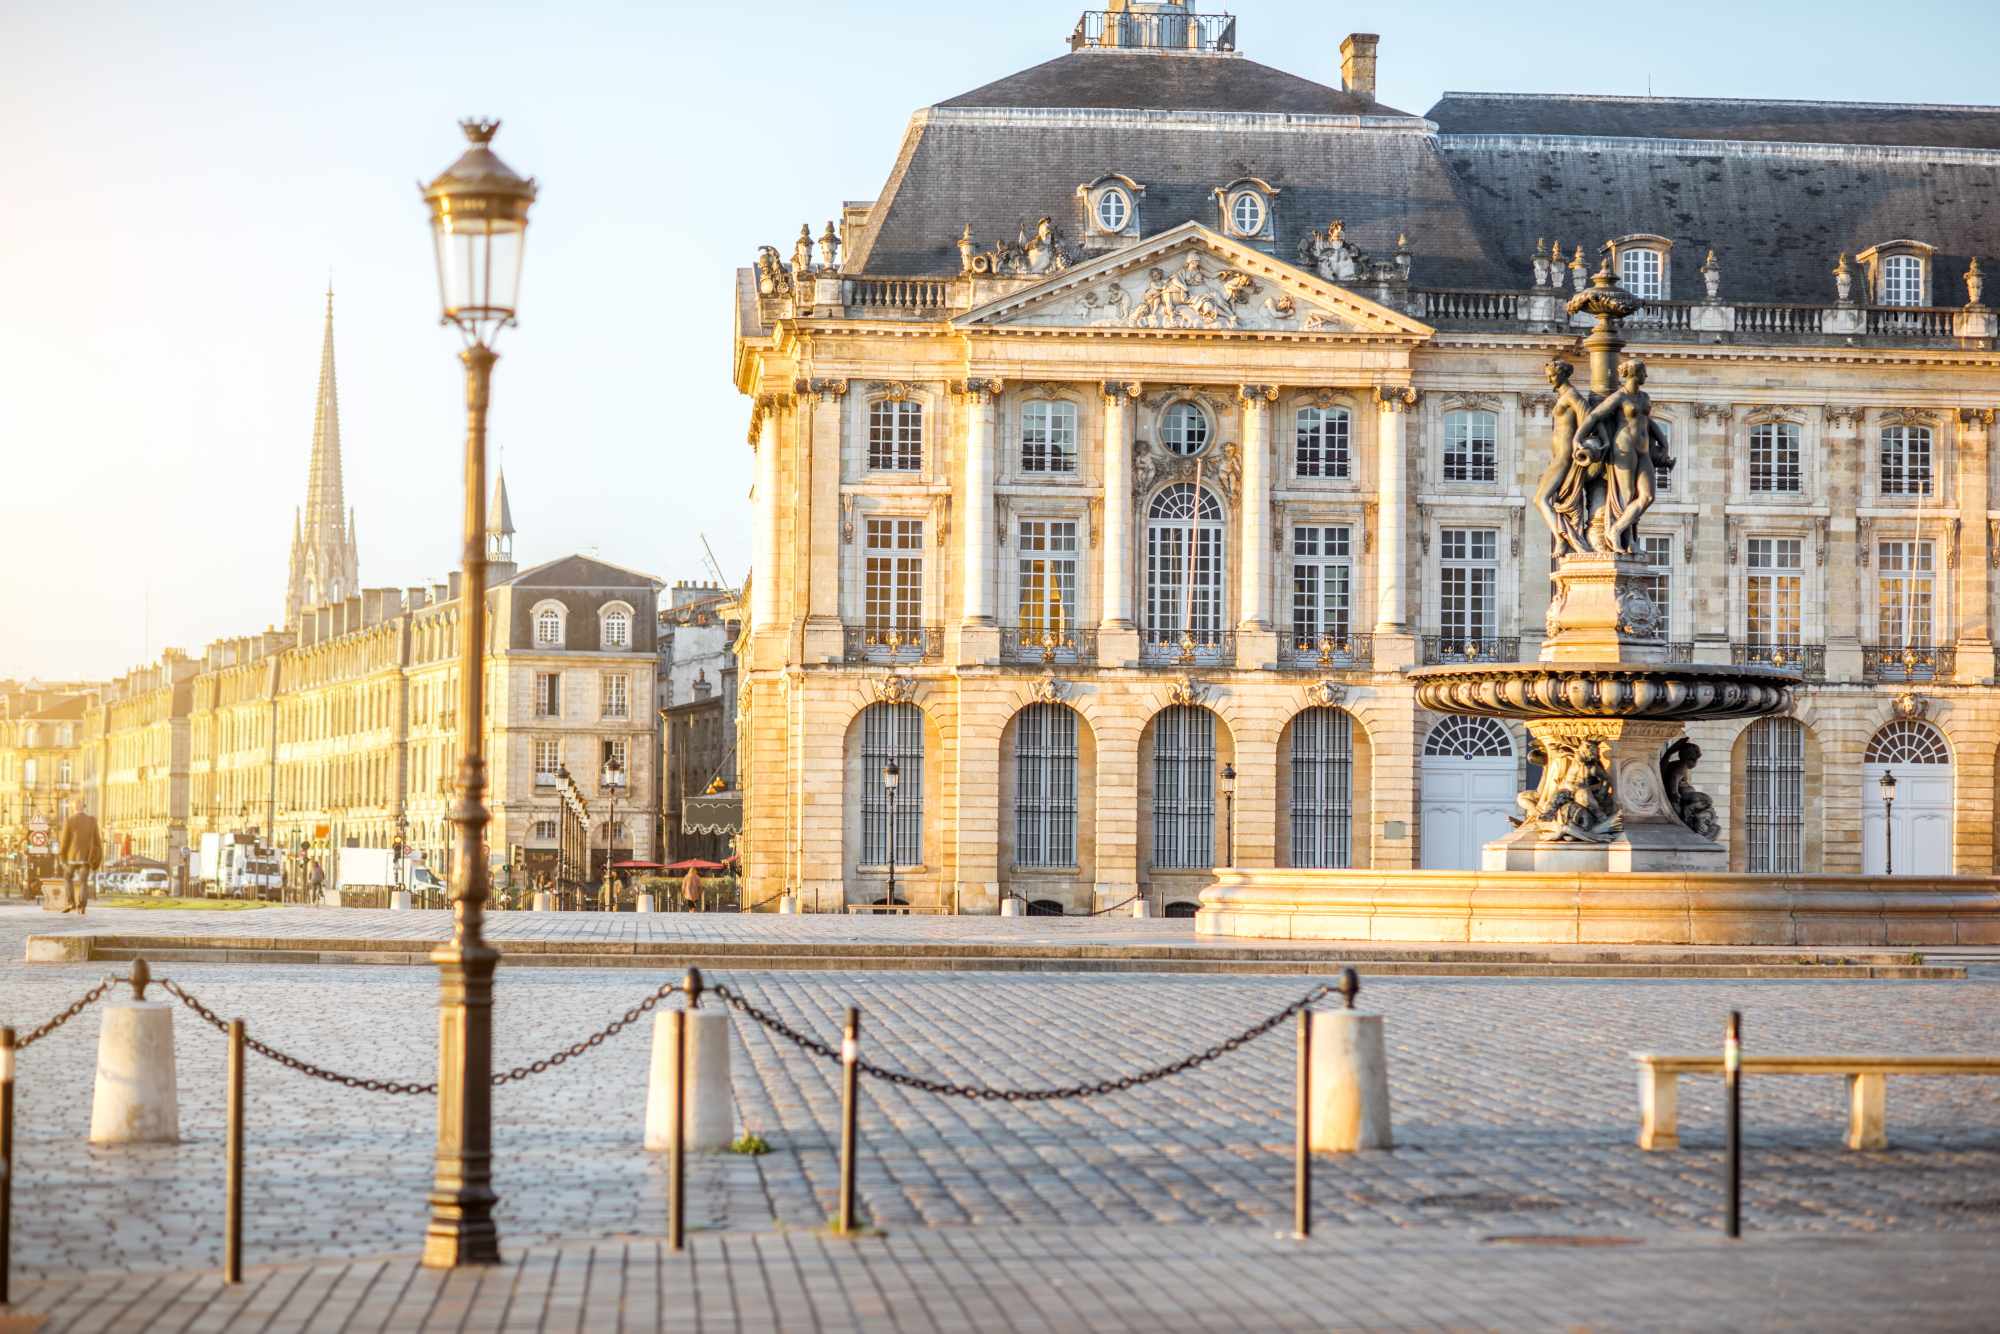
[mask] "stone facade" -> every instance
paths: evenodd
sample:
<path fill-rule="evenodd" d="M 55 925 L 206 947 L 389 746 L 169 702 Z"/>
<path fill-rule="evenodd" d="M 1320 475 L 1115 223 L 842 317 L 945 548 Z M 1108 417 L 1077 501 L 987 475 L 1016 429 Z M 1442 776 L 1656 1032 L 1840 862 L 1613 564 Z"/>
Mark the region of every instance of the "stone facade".
<path fill-rule="evenodd" d="M 1981 303 L 1979 191 L 2000 183 L 2000 137 L 1968 112 L 1965 125 L 1773 104 L 1676 103 L 1671 120 L 1596 99 L 1446 101 L 1426 120 L 1256 65 L 1231 49 L 1084 50 L 918 113 L 880 198 L 844 206 L 837 232 L 764 253 L 738 280 L 735 382 L 750 399 L 757 550 L 740 698 L 750 900 L 796 891 L 809 911 L 882 898 L 890 839 L 880 760 L 899 756 L 898 897 L 991 912 L 1006 894 L 1082 912 L 1146 895 L 1188 909 L 1217 862 L 1477 868 L 1479 843 L 1504 833 L 1535 768 L 1526 733 L 1446 744 L 1402 670 L 1451 660 L 1536 660 L 1546 631 L 1550 537 L 1536 499 L 1560 408 L 1547 365 L 1584 362 L 1566 301 L 1604 263 L 1644 300 L 1623 329 L 1676 458 L 1638 532 L 1670 662 L 1795 664 L 1808 678 L 1788 719 L 1690 727 L 1733 869 L 1879 875 L 1882 767 L 1906 779 L 1892 819 L 1899 873 L 1990 874 L 1994 864 L 1995 659 L 1992 640 L 1994 315 Z M 1742 199 L 1770 197 L 1775 159 L 1817 179 L 1829 252 L 1816 272 L 1761 257 L 1739 221 Z M 1674 194 L 1564 195 L 1537 225 L 1530 160 L 1566 179 L 1595 170 L 1644 182 L 1649 163 L 1684 161 L 1691 136 L 1728 166 Z M 1912 213 L 1898 184 L 1926 156 L 1897 137 L 1947 144 L 1951 182 Z M 1197 765 L 1234 769 L 1234 792 L 1202 791 Z M 1456 775 L 1496 769 L 1484 791 L 1449 792 Z M 1058 802 L 1039 787 L 1055 774 L 1074 791 Z"/>

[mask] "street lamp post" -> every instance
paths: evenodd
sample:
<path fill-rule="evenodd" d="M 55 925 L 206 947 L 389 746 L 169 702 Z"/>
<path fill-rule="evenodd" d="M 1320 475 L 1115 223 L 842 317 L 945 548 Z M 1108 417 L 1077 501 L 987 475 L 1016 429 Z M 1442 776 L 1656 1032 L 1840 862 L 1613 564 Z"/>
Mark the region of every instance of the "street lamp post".
<path fill-rule="evenodd" d="M 1891 817 L 1897 782 L 1893 772 L 1885 771 L 1878 781 L 1879 788 L 1884 804 L 1884 813 L 1885 877 L 1893 875 L 1893 828 Z"/>
<path fill-rule="evenodd" d="M 613 890 L 612 870 L 617 832 L 615 809 L 617 796 L 625 781 L 625 771 L 615 752 L 604 763 L 602 776 L 604 785 L 609 795 L 609 807 L 606 828 L 607 856 L 603 886 L 605 898 L 615 910 L 616 899 Z"/>
<path fill-rule="evenodd" d="M 888 881 L 887 903 L 892 906 L 895 902 L 896 840 L 896 805 L 901 771 L 892 757 L 885 765 L 882 772 L 882 782 L 888 798 L 888 826 L 887 853 L 889 874 Z"/>
<path fill-rule="evenodd" d="M 1225 763 L 1220 775 L 1226 806 L 1226 866 L 1234 866 L 1233 839 L 1233 792 L 1236 776 L 1232 763 Z"/>
<path fill-rule="evenodd" d="M 436 1170 L 422 1262 L 428 1267 L 496 1264 L 500 1261 L 491 1180 L 492 982 L 499 953 L 483 939 L 483 911 L 488 896 L 487 869 L 481 852 L 488 815 L 483 799 L 487 779 L 481 737 L 484 709 L 483 653 L 486 646 L 486 417 L 498 329 L 514 323 L 525 227 L 537 187 L 508 168 L 488 147 L 499 121 L 462 121 L 470 148 L 422 191 L 429 208 L 440 284 L 442 322 L 457 326 L 465 343 L 461 356 L 467 370 L 468 430 L 465 453 L 461 652 L 458 700 L 459 800 L 451 815 L 459 836 L 451 891 L 455 906 L 453 937 L 430 956 L 440 969 L 440 1034 Z"/>

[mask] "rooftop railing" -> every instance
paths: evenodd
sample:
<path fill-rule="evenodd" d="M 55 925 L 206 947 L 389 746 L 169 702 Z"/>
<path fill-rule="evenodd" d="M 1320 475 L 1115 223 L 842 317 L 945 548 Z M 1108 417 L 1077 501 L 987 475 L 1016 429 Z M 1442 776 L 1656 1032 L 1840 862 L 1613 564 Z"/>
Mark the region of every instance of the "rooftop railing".
<path fill-rule="evenodd" d="M 871 314 L 892 315 L 944 311 L 954 308 L 957 284 L 951 280 L 931 279 L 882 279 L 858 278 L 851 280 L 851 290 L 846 303 L 849 313 L 864 317 Z"/>
<path fill-rule="evenodd" d="M 1228 14 L 1147 14 L 1084 10 L 1070 38 L 1072 52 L 1088 48 L 1161 49 L 1226 52 L 1235 50 L 1235 18 Z"/>
<path fill-rule="evenodd" d="M 1950 337 L 1954 335 L 1955 317 L 1961 312 L 1952 308 L 1899 306 L 1876 306 L 1867 309 L 1867 333 L 1874 334 L 1925 337 Z"/>

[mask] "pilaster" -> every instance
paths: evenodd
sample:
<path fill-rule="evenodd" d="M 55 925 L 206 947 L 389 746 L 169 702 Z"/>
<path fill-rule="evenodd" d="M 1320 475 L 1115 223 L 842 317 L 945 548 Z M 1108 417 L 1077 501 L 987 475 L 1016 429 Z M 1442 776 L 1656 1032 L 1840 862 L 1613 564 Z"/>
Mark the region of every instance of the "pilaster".
<path fill-rule="evenodd" d="M 781 609 L 782 517 L 785 507 L 779 503 L 783 476 L 779 424 L 780 398 L 790 402 L 790 395 L 765 394 L 759 397 L 753 413 L 750 436 L 756 452 L 755 545 L 752 599 L 752 625 L 757 667 L 782 666 L 786 647 Z"/>
<path fill-rule="evenodd" d="M 1278 395 L 1276 385 L 1239 385 L 1239 397 L 1243 404 L 1242 429 L 1243 471 L 1240 533 L 1239 633 L 1270 631 L 1270 510 L 1271 470 L 1270 459 L 1270 405 Z"/>
<path fill-rule="evenodd" d="M 1131 562 L 1134 548 L 1133 527 L 1131 401 L 1139 395 L 1139 384 L 1104 381 L 1099 384 L 1104 404 L 1103 515 L 1101 542 L 1101 606 L 1099 664 L 1116 666 L 1139 659 L 1139 639 L 1132 617 L 1133 585 Z"/>
<path fill-rule="evenodd" d="M 956 716 L 953 728 L 954 776 L 949 836 L 953 841 L 953 883 L 959 912 L 971 914 L 997 914 L 1000 885 L 1000 759 L 1002 730 L 1013 711 L 1013 699 L 1000 693 L 1007 683 L 984 677 L 957 678 Z"/>
<path fill-rule="evenodd" d="M 1990 503 L 1989 439 L 1996 410 L 1990 407 L 1959 409 L 1957 497 L 1961 519 L 1959 540 L 1946 546 L 1956 561 L 1955 579 L 1957 598 L 1956 679 L 1962 684 L 1981 684 L 1995 677 L 1995 655 L 1991 632 L 1990 591 L 1992 572 L 1991 527 L 1986 518 Z"/>
<path fill-rule="evenodd" d="M 1824 578 L 1827 592 L 1828 623 L 1826 647 L 1826 677 L 1831 682 L 1860 681 L 1863 676 L 1861 625 L 1863 599 L 1860 525 L 1856 517 L 1860 482 L 1861 454 L 1858 431 L 1862 408 L 1846 405 L 1828 405 L 1824 411 L 1826 436 L 1823 453 L 1830 518 Z"/>
<path fill-rule="evenodd" d="M 1419 391 L 1409 386 L 1377 386 L 1374 395 L 1378 408 L 1377 479 L 1377 609 L 1374 656 L 1377 669 L 1391 669 L 1416 663 L 1415 641 L 1408 624 L 1406 560 L 1408 487 L 1406 448 L 1407 416 L 1419 400 Z"/>
<path fill-rule="evenodd" d="M 1123 902 L 1137 892 L 1139 880 L 1137 872 L 1141 831 L 1139 815 L 1139 738 L 1145 719 L 1126 709 L 1113 713 L 1087 709 L 1086 718 L 1092 728 L 1096 754 L 1095 882 L 1093 892 L 1097 907 Z"/>
<path fill-rule="evenodd" d="M 1730 657 L 1728 631 L 1730 560 L 1726 507 L 1731 485 L 1730 429 L 1734 411 L 1729 404 L 1697 402 L 1694 406 L 1696 421 L 1696 469 L 1689 488 L 1698 504 L 1696 550 L 1690 603 L 1694 643 L 1693 657 L 1696 663 L 1727 664 Z"/>
<path fill-rule="evenodd" d="M 809 437 L 802 442 L 801 490 L 801 513 L 794 521 L 806 524 L 808 567 L 803 573 L 807 591 L 803 659 L 808 665 L 840 661 L 844 648 L 839 609 L 840 541 L 839 485 L 842 447 L 842 414 L 849 383 L 844 379 L 811 379 L 796 382 L 800 399 L 809 404 Z"/>

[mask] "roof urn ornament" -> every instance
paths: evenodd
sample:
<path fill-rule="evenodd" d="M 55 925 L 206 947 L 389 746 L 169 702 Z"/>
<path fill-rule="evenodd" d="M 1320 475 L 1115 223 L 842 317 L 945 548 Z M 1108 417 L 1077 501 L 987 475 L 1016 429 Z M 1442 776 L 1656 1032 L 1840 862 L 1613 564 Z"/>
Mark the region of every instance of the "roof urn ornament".
<path fill-rule="evenodd" d="M 1718 301 L 1722 269 L 1712 249 L 1707 252 L 1707 257 L 1700 270 L 1706 287 L 1706 299 L 1710 301 Z"/>
<path fill-rule="evenodd" d="M 1846 254 L 1843 252 L 1838 255 L 1836 267 L 1833 271 L 1837 292 L 1837 300 L 1843 305 L 1851 303 L 1853 282 L 1853 276 Z"/>
<path fill-rule="evenodd" d="M 800 277 L 812 272 L 812 252 L 813 246 L 809 224 L 802 223 L 800 235 L 794 246 L 792 265 L 795 277 Z"/>
<path fill-rule="evenodd" d="M 962 273 L 974 272 L 974 258 L 977 251 L 977 243 L 974 239 L 968 222 L 961 237 L 956 243 L 961 257 Z"/>
<path fill-rule="evenodd" d="M 829 220 L 819 242 L 822 268 L 829 271 L 837 269 L 837 259 L 842 240 L 837 233 L 833 221 Z"/>
<path fill-rule="evenodd" d="M 1970 261 L 1966 277 L 1968 296 L 1967 309 L 1979 310 L 1984 309 L 1983 298 L 1984 276 L 1980 269 L 1979 260 L 1975 255 Z"/>

